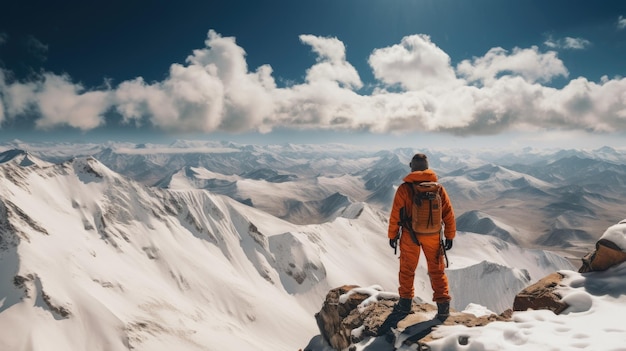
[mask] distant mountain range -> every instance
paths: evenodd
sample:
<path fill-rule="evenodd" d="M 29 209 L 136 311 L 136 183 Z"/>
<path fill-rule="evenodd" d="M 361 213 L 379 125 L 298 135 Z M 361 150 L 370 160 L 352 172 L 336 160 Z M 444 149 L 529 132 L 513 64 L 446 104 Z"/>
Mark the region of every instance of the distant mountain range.
<path fill-rule="evenodd" d="M 416 150 L 405 149 L 367 151 L 344 145 L 242 145 L 229 142 L 178 141 L 170 145 L 132 144 L 125 143 L 89 144 L 71 147 L 66 144 L 29 144 L 16 141 L 0 145 L 10 154 L 18 147 L 47 162 L 59 162 L 75 156 L 92 156 L 112 170 L 146 185 L 172 189 L 197 188 L 224 195 L 296 224 L 312 224 L 328 222 L 341 213 L 341 208 L 351 203 L 364 202 L 381 211 L 388 211 L 396 188 L 408 172 L 408 162 Z M 503 225 L 518 228 L 509 238 L 528 247 L 556 248 L 577 253 L 588 250 L 606 227 L 626 217 L 623 205 L 626 194 L 626 151 L 604 147 L 596 150 L 543 150 L 525 149 L 517 151 L 418 150 L 428 153 L 431 167 L 436 171 L 451 197 L 457 216 L 478 211 Z M 480 232 L 480 228 L 467 227 L 463 230 Z"/>

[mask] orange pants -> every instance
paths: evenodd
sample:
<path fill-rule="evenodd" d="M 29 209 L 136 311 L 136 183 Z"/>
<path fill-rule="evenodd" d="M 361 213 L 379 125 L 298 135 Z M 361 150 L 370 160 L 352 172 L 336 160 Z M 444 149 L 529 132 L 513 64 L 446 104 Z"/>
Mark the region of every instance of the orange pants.
<path fill-rule="evenodd" d="M 427 265 L 432 288 L 434 292 L 433 297 L 433 301 L 438 302 L 444 302 L 452 300 L 449 294 L 448 280 L 444 271 L 445 265 L 444 254 L 440 245 L 440 235 L 422 235 L 417 237 L 421 245 L 416 245 L 412 240 L 410 233 L 404 232 L 401 237 L 400 244 L 399 293 L 400 297 L 412 299 L 414 296 L 414 278 L 420 255 L 420 251 L 423 250 Z"/>

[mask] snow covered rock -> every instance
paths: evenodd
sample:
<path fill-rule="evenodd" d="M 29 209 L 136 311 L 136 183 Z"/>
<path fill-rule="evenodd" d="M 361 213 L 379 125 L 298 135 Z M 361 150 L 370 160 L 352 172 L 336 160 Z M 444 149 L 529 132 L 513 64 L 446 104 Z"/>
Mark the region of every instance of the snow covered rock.
<path fill-rule="evenodd" d="M 595 250 L 589 253 L 582 258 L 582 265 L 579 269 L 580 274 L 592 271 L 602 271 L 626 261 L 626 218 L 617 224 L 610 226 L 596 243 Z"/>
<path fill-rule="evenodd" d="M 608 240 L 612 242 L 621 249 L 619 250 L 626 252 L 626 218 L 619 222 L 619 223 L 609 227 L 603 234 L 600 239 Z"/>

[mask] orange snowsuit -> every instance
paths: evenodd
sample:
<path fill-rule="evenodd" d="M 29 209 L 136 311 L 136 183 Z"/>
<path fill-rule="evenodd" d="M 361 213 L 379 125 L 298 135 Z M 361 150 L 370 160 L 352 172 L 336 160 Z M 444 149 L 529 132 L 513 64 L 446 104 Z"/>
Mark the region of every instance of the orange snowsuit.
<path fill-rule="evenodd" d="M 399 243 L 400 253 L 399 286 L 398 292 L 401 298 L 413 299 L 414 295 L 414 278 L 420 254 L 420 247 L 424 252 L 433 291 L 433 302 L 444 302 L 452 300 L 449 294 L 448 280 L 444 271 L 445 265 L 439 234 L 415 234 L 421 246 L 417 245 L 412 240 L 410 232 L 402 227 L 402 233 Z M 400 209 L 404 206 L 409 214 L 413 202 L 407 185 L 403 184 L 396 191 L 390 215 L 388 231 L 388 238 L 393 239 L 397 237 L 400 226 Z M 440 193 L 442 204 L 442 218 L 444 225 L 444 236 L 448 239 L 454 239 L 456 232 L 456 226 L 454 212 L 449 198 L 445 190 L 442 186 Z M 437 174 L 429 168 L 425 170 L 412 172 L 404 178 L 405 182 L 417 182 L 424 181 L 437 182 Z"/>

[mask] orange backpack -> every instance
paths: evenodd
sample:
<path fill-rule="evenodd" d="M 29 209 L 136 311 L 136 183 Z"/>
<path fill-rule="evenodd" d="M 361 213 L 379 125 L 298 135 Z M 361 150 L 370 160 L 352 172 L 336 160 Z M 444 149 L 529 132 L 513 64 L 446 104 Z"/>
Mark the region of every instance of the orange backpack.
<path fill-rule="evenodd" d="M 408 183 L 412 200 L 411 209 L 411 225 L 412 229 L 415 234 L 439 234 L 442 228 L 442 203 L 440 193 L 441 185 L 436 182 L 415 182 L 413 183 Z"/>

